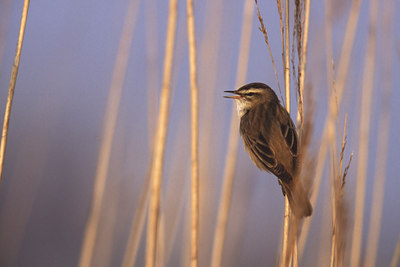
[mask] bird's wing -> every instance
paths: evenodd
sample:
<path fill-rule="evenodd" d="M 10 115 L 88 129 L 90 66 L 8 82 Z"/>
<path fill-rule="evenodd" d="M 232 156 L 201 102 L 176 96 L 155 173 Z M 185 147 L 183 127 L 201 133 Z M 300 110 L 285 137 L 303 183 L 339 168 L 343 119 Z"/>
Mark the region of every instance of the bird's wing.
<path fill-rule="evenodd" d="M 290 151 L 293 156 L 297 156 L 298 150 L 298 143 L 296 129 L 291 119 L 290 120 L 290 115 L 285 111 L 284 110 L 286 116 L 282 116 L 281 118 L 286 118 L 286 119 L 280 122 L 280 128 L 283 136 L 288 147 Z"/>
<path fill-rule="evenodd" d="M 285 168 L 281 163 L 277 161 L 274 150 L 270 147 L 268 143 L 262 135 L 260 134 L 258 138 L 253 138 L 247 135 L 242 137 L 246 147 L 250 150 L 249 154 L 252 158 L 252 160 L 256 163 L 257 167 L 271 172 L 278 177 L 286 181 L 291 179 L 290 175 L 287 172 Z"/>
<path fill-rule="evenodd" d="M 245 145 L 256 157 L 256 161 L 259 161 L 265 168 L 269 169 L 274 168 L 277 164 L 274 151 L 271 149 L 263 137 L 259 138 L 258 139 L 250 137 L 249 135 L 244 135 L 243 138 Z"/>

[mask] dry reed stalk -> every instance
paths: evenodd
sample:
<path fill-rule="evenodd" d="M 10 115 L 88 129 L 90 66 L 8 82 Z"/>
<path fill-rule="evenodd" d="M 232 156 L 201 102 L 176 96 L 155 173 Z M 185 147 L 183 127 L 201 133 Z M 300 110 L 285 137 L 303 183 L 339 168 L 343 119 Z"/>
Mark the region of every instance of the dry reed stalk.
<path fill-rule="evenodd" d="M 284 33 L 284 29 L 282 15 L 282 7 L 281 0 L 276 0 L 277 6 L 280 22 L 280 30 L 281 36 L 282 52 L 281 54 L 282 58 L 282 62 L 284 65 Z"/>
<path fill-rule="evenodd" d="M 160 100 L 160 105 L 158 117 L 157 129 L 155 137 L 153 161 L 151 174 L 151 188 L 149 212 L 146 249 L 146 266 L 151 267 L 155 266 L 156 245 L 157 233 L 157 229 L 159 218 L 161 199 L 162 177 L 163 162 L 168 123 L 171 91 L 171 78 L 174 49 L 177 20 L 177 0 L 170 0 L 166 42 L 164 65 L 163 82 Z"/>
<path fill-rule="evenodd" d="M 289 262 L 289 266 L 297 267 L 298 265 L 298 247 L 297 238 L 297 234 L 293 237 L 295 238 L 291 240 L 291 257 L 291 261 Z M 292 233 L 293 236 L 295 233 Z M 293 227 L 292 225 L 291 227 Z M 292 229 L 291 231 L 293 231 Z M 297 230 L 296 232 L 297 233 Z"/>
<path fill-rule="evenodd" d="M 329 88 L 329 91 L 333 91 L 332 85 L 334 85 L 334 66 L 332 54 L 332 11 L 331 0 L 324 0 L 325 25 L 324 29 L 325 33 L 325 42 L 326 58 L 327 88 Z"/>
<path fill-rule="evenodd" d="M 226 156 L 222 187 L 221 198 L 219 204 L 216 227 L 213 243 L 211 262 L 211 267 L 217 267 L 221 266 L 222 258 L 227 225 L 232 191 L 233 180 L 234 176 L 237 157 L 237 151 L 238 147 L 239 135 L 238 131 L 239 125 L 238 119 L 236 115 L 236 107 L 233 105 L 231 113 L 232 113 L 231 117 L 229 135 L 227 156 Z"/>
<path fill-rule="evenodd" d="M 370 224 L 368 234 L 365 263 L 364 266 L 369 267 L 375 266 L 380 232 L 383 206 L 386 171 L 386 166 L 388 145 L 390 126 L 390 110 L 392 79 L 392 71 L 393 65 L 392 54 L 394 41 L 393 36 L 394 1 L 385 1 L 381 14 L 385 47 L 382 57 L 383 68 L 382 97 L 382 105 L 379 121 L 378 130 L 378 138 L 375 171 L 373 189 L 372 204 L 370 216 Z"/>
<path fill-rule="evenodd" d="M 336 216 L 336 191 L 335 193 L 336 186 L 335 188 L 336 174 L 337 166 L 336 159 L 337 155 L 336 146 L 336 135 L 334 131 L 334 129 L 331 129 L 329 137 L 329 145 L 331 154 L 330 156 L 331 160 L 330 171 L 330 189 L 331 203 L 332 221 L 333 231 L 332 229 L 331 251 L 330 266 L 333 267 L 334 265 L 335 256 L 336 240 L 335 226 Z"/>
<path fill-rule="evenodd" d="M 392 258 L 390 266 L 393 267 L 399 266 L 398 265 L 400 258 L 400 234 L 399 236 L 395 250 Z"/>
<path fill-rule="evenodd" d="M 308 36 L 309 28 L 310 6 L 310 0 L 305 0 L 305 5 L 304 22 L 303 31 L 304 31 L 302 39 L 302 48 L 300 64 L 299 81 L 299 93 L 297 118 L 297 122 L 298 128 L 303 129 L 304 113 L 303 97 L 306 71 L 306 67 L 308 47 Z"/>
<path fill-rule="evenodd" d="M 158 79 L 153 78 L 158 76 L 157 47 L 156 22 L 155 24 L 153 13 L 157 6 L 154 1 L 146 1 L 146 51 L 147 67 L 146 71 L 148 75 L 147 77 L 148 85 L 147 95 L 148 99 L 148 124 L 149 146 L 150 150 L 153 151 L 154 141 L 154 135 L 156 124 L 156 112 L 157 107 L 156 102 L 156 88 L 158 88 Z M 137 253 L 144 226 L 148 202 L 148 198 L 150 187 L 151 167 L 152 163 L 150 163 L 144 183 L 140 192 L 139 200 L 134 215 L 125 251 L 122 265 L 125 267 L 133 266 L 136 260 Z"/>
<path fill-rule="evenodd" d="M 343 172 L 341 181 L 339 178 L 338 183 L 341 182 L 339 193 L 337 207 L 338 211 L 337 212 L 336 222 L 338 231 L 337 236 L 337 244 L 335 254 L 336 252 L 336 258 L 337 266 L 341 267 L 344 263 L 345 245 L 347 233 L 347 213 L 346 204 L 344 201 L 344 187 L 346 182 L 346 178 L 353 158 L 353 153 L 351 153 L 348 163 Z"/>
<path fill-rule="evenodd" d="M 153 77 L 158 77 L 157 42 L 156 28 L 153 13 L 157 6 L 154 1 L 146 1 L 146 49 L 147 67 L 146 71 L 148 75 L 147 77 L 148 83 L 147 98 L 148 96 L 148 125 L 149 147 L 153 154 L 154 139 L 154 135 L 156 124 L 156 97 L 158 85 L 157 79 Z M 137 253 L 145 222 L 146 213 L 148 204 L 148 198 L 150 187 L 151 167 L 153 163 L 150 163 L 144 183 L 140 192 L 139 200 L 134 215 L 124 255 L 122 266 L 127 267 L 133 266 L 136 260 Z"/>
<path fill-rule="evenodd" d="M 300 221 L 299 219 L 294 216 L 290 216 L 289 231 L 288 239 L 287 244 L 287 249 L 286 262 L 287 266 L 291 266 L 296 267 L 298 266 L 298 249 L 297 242 L 298 232 Z M 291 209 L 289 212 L 291 213 Z"/>
<path fill-rule="evenodd" d="M 290 60 L 289 58 L 290 54 L 289 31 L 289 1 L 285 0 L 285 23 L 284 27 L 285 37 L 285 44 L 284 55 L 285 59 L 284 64 L 284 72 L 286 108 L 290 115 L 290 66 L 289 68 Z M 290 210 L 289 201 L 287 196 L 285 196 L 284 222 L 283 233 L 282 245 L 281 266 L 285 267 L 290 265 L 289 261 L 292 252 L 289 248 L 289 243 L 288 245 L 289 240 L 290 230 L 290 214 L 291 216 Z"/>
<path fill-rule="evenodd" d="M 300 150 L 298 159 L 300 168 L 298 172 L 298 176 L 300 181 L 302 181 L 306 193 L 309 194 L 312 182 L 312 177 L 314 177 L 314 173 L 315 157 L 311 151 L 310 148 L 311 139 L 312 137 L 314 119 L 314 113 L 315 103 L 313 99 L 311 90 L 310 89 L 306 91 L 307 95 L 305 98 L 306 100 L 306 107 L 304 115 L 304 119 L 303 124 L 301 130 L 302 133 L 300 137 Z M 299 220 L 295 220 L 295 228 L 296 226 L 295 239 L 296 243 L 295 244 L 297 251 L 296 253 L 298 261 L 301 261 L 301 256 L 298 250 L 298 241 L 299 235 L 301 228 Z"/>
<path fill-rule="evenodd" d="M 108 172 L 112 146 L 122 89 L 125 77 L 133 35 L 133 32 L 136 20 L 136 14 L 140 1 L 130 1 L 125 19 L 117 56 L 115 63 L 105 114 L 102 137 L 98 159 L 91 205 L 89 214 L 85 229 L 84 237 L 82 245 L 79 263 L 80 267 L 90 266 L 96 241 L 97 230 L 98 228 Z"/>
<path fill-rule="evenodd" d="M 336 93 L 336 100 L 331 95 L 330 100 L 328 114 L 325 123 L 320 147 L 317 158 L 318 160 L 316 168 L 314 183 L 314 188 L 310 200 L 314 207 L 319 194 L 319 188 L 320 186 L 326 158 L 328 145 L 328 130 L 331 124 L 335 123 L 339 107 L 341 103 L 343 91 L 347 80 L 349 65 L 355 37 L 355 32 L 357 28 L 361 2 L 363 0 L 353 0 L 352 5 L 346 27 L 345 35 L 341 51 L 336 85 L 337 90 Z M 313 217 L 304 221 L 299 240 L 299 254 L 300 258 L 304 250 L 305 244 L 308 234 L 310 225 Z"/>
<path fill-rule="evenodd" d="M 334 228 L 335 240 L 334 249 L 336 266 L 342 267 L 343 263 L 344 248 L 345 238 L 344 234 L 346 229 L 345 221 L 347 216 L 344 203 L 344 190 L 345 180 L 347 175 L 347 171 L 350 166 L 352 155 L 343 175 L 342 170 L 343 163 L 344 153 L 347 143 L 346 137 L 347 121 L 347 116 L 346 114 L 344 125 L 342 140 L 342 146 L 340 156 L 339 165 L 338 169 L 340 173 L 336 177 L 335 192 L 335 213 Z"/>
<path fill-rule="evenodd" d="M 157 116 L 157 97 L 158 93 L 157 90 L 159 87 L 159 69 L 160 63 L 158 57 L 158 48 L 159 40 L 157 35 L 158 31 L 157 26 L 157 16 L 153 16 L 157 13 L 157 3 L 154 1 L 145 1 L 146 16 L 145 21 L 146 28 L 145 32 L 146 38 L 146 56 L 147 92 L 148 130 L 149 149 L 152 150 L 153 148 L 154 136 L 156 126 Z"/>
<path fill-rule="evenodd" d="M 280 266 L 283 267 L 290 266 L 289 262 L 291 258 L 289 253 L 290 253 L 289 249 L 290 219 L 290 207 L 289 205 L 287 196 L 285 196 L 284 220 L 283 230 L 282 249 L 282 250 Z"/>
<path fill-rule="evenodd" d="M 187 152 L 179 153 L 183 141 L 187 136 L 184 132 L 188 118 L 187 118 L 186 114 L 179 119 L 179 123 L 177 127 L 177 133 L 174 138 L 173 151 L 169 154 L 174 155 L 170 169 L 164 173 L 168 173 L 164 177 L 170 177 L 164 187 L 165 189 L 163 195 L 163 208 L 161 210 L 159 226 L 162 233 L 158 235 L 157 249 L 156 266 L 162 266 L 169 262 L 177 237 L 177 234 L 181 232 L 180 226 L 182 218 L 187 213 L 185 209 L 188 205 L 185 205 L 187 197 L 186 190 L 188 181 L 185 179 L 186 168 Z M 182 254 L 190 254 L 189 252 L 190 246 L 185 244 L 182 244 L 182 246 L 189 249 Z M 136 236 L 140 238 L 142 231 L 142 227 L 140 230 L 136 230 Z M 176 194 L 177 190 L 180 192 L 185 192 L 182 194 Z M 186 242 L 185 235 L 182 239 Z M 190 225 L 190 219 L 186 222 Z M 138 205 L 139 210 L 142 205 Z M 168 232 L 164 230 L 168 228 Z M 184 235 L 187 233 L 184 230 Z M 145 209 L 148 206 L 144 206 Z M 191 208 L 189 207 L 189 213 Z M 172 223 L 169 223 L 172 219 Z M 131 230 L 131 235 L 133 231 Z"/>
<path fill-rule="evenodd" d="M 289 19 L 289 0 L 285 0 L 285 47 L 284 54 L 285 58 L 284 67 L 284 74 L 285 88 L 285 92 L 286 108 L 289 114 L 290 114 L 290 66 L 290 50 Z"/>
<path fill-rule="evenodd" d="M 304 14 L 303 16 L 304 10 L 304 0 L 294 0 L 294 13 L 293 17 L 294 19 L 292 31 L 292 45 L 291 52 L 292 56 L 290 60 L 292 64 L 292 74 L 296 95 L 296 100 L 298 101 L 298 105 L 297 114 L 302 111 L 300 105 L 300 79 L 301 67 L 303 38 Z M 298 63 L 296 64 L 295 60 L 297 55 Z M 302 128 L 299 125 L 296 125 L 298 129 Z"/>
<path fill-rule="evenodd" d="M 5 154 L 6 150 L 8 135 L 8 131 L 13 100 L 16 82 L 21 54 L 24 36 L 30 0 L 25 0 L 24 3 L 21 17 L 19 33 L 17 43 L 16 51 L 14 59 L 14 63 L 12 69 L 11 77 L 10 78 L 9 89 L 6 106 L 4 117 L 2 133 L 0 148 L 0 184 L 1 184 L 4 162 Z"/>
<path fill-rule="evenodd" d="M 332 229 L 331 251 L 330 266 L 332 267 L 334 266 L 336 246 L 336 230 L 335 225 L 337 212 L 336 207 L 336 179 L 338 175 L 337 172 L 338 168 L 336 160 L 337 156 L 336 143 L 336 132 L 335 125 L 331 123 L 331 127 L 329 127 L 329 146 L 331 163 L 330 166 L 330 189 L 331 203 L 332 221 L 333 231 Z M 346 122 L 345 127 L 346 129 Z"/>
<path fill-rule="evenodd" d="M 346 223 L 347 215 L 346 208 L 343 197 L 344 195 L 344 187 L 346 180 L 347 173 L 351 163 L 352 155 L 350 157 L 349 163 L 342 172 L 344 153 L 347 143 L 346 138 L 347 120 L 347 116 L 346 114 L 344 125 L 343 135 L 342 136 L 341 151 L 338 164 L 336 161 L 337 154 L 336 147 L 336 141 L 335 131 L 331 135 L 331 158 L 332 156 L 331 165 L 331 194 L 332 216 L 332 223 L 333 229 L 332 229 L 331 252 L 331 259 L 330 266 L 343 266 L 344 247 L 345 241 Z"/>
<path fill-rule="evenodd" d="M 211 233 L 214 231 L 215 217 L 217 211 L 220 191 L 216 185 L 216 181 L 220 182 L 221 174 L 217 175 L 214 170 L 222 168 L 221 160 L 217 158 L 216 148 L 219 152 L 225 144 L 227 136 L 219 135 L 214 134 L 223 130 L 224 124 L 219 121 L 221 117 L 215 115 L 220 113 L 223 107 L 220 103 L 221 89 L 217 84 L 226 84 L 228 76 L 227 74 L 231 72 L 230 68 L 221 68 L 220 62 L 223 55 L 221 48 L 227 44 L 221 41 L 223 37 L 223 31 L 228 30 L 222 27 L 222 22 L 227 18 L 221 15 L 221 10 L 225 10 L 227 2 L 220 0 L 212 0 L 210 1 L 203 1 L 205 6 L 205 14 L 207 14 L 207 18 L 202 26 L 203 31 L 197 31 L 198 57 L 198 85 L 201 91 L 199 95 L 200 106 L 199 115 L 199 144 L 210 144 L 199 147 L 199 172 L 201 175 L 201 181 L 199 189 L 200 201 L 200 213 L 199 228 L 205 230 L 205 232 L 200 231 L 199 242 L 201 247 L 203 243 L 211 247 L 214 237 Z M 211 257 L 212 249 L 202 249 L 199 257 L 204 259 L 209 265 Z M 186 267 L 189 263 L 189 256 L 183 262 Z"/>
<path fill-rule="evenodd" d="M 255 0 L 256 7 L 257 11 L 257 15 L 260 23 L 259 30 L 263 33 L 265 42 L 266 42 L 269 52 L 274 70 L 277 83 L 279 92 L 281 96 L 282 94 L 281 90 L 277 73 L 275 63 L 270 46 L 269 42 L 268 37 L 267 31 L 263 22 L 263 19 L 260 13 L 257 0 Z"/>
<path fill-rule="evenodd" d="M 126 247 L 122 267 L 129 267 L 134 266 L 136 259 L 138 249 L 143 230 L 147 208 L 149 192 L 150 191 L 151 163 L 149 168 L 147 176 L 140 192 L 139 201 L 137 207 L 138 207 L 135 211 L 134 217 L 130 231 L 128 242 Z"/>
<path fill-rule="evenodd" d="M 369 33 L 365 58 L 361 102 L 360 129 L 358 161 L 357 182 L 355 200 L 354 223 L 352 239 L 352 243 L 350 263 L 351 266 L 359 266 L 360 262 L 362 242 L 363 221 L 364 213 L 367 169 L 368 165 L 369 140 L 370 122 L 371 106 L 374 81 L 375 49 L 378 2 L 377 0 L 371 0 L 370 5 L 370 16 Z"/>
<path fill-rule="evenodd" d="M 199 178 L 198 155 L 198 89 L 197 84 L 196 51 L 195 28 L 194 19 L 193 4 L 193 0 L 187 0 L 187 19 L 189 55 L 190 73 L 191 109 L 191 183 L 191 248 L 190 267 L 198 267 L 198 247 L 199 225 Z"/>
<path fill-rule="evenodd" d="M 165 214 L 165 210 L 160 207 L 160 211 L 158 223 L 157 228 L 156 245 L 155 266 L 158 267 L 162 267 L 166 265 L 165 258 L 165 219 L 166 215 Z"/>
<path fill-rule="evenodd" d="M 211 262 L 211 267 L 217 267 L 221 266 L 223 250 L 229 212 L 233 181 L 235 170 L 239 137 L 238 120 L 235 105 L 232 105 L 232 111 L 228 143 L 228 149 L 225 163 L 221 196 L 218 211 L 216 227 L 213 243 Z M 245 1 L 244 3 L 242 27 L 238 60 L 235 85 L 237 87 L 245 83 L 247 72 L 248 61 L 250 48 L 250 44 L 252 29 L 252 20 L 254 12 L 254 9 L 250 1 Z"/>
<path fill-rule="evenodd" d="M 331 250 L 330 243 L 332 227 L 332 221 L 330 217 L 331 213 L 330 209 L 324 207 L 329 207 L 331 203 L 330 195 L 328 191 L 330 189 L 326 186 L 319 189 L 324 191 L 319 200 L 319 201 L 323 207 L 321 211 L 320 221 L 318 223 L 319 233 L 317 234 L 318 238 L 318 243 L 311 248 L 315 256 L 316 253 L 315 266 L 329 266 L 330 260 Z M 316 248 L 316 251 L 313 250 Z"/>
<path fill-rule="evenodd" d="M 200 99 L 203 103 L 201 106 L 201 111 L 199 119 L 200 128 L 199 139 L 199 143 L 206 144 L 211 144 L 215 137 L 214 132 L 213 125 L 218 105 L 215 104 L 216 99 L 215 95 L 217 89 L 220 96 L 220 90 L 216 86 L 216 80 L 222 81 L 221 74 L 227 70 L 220 70 L 218 62 L 221 55 L 220 51 L 221 27 L 223 18 L 219 11 L 224 9 L 224 1 L 220 0 L 208 1 L 206 13 L 207 19 L 204 25 L 204 30 L 202 35 L 199 39 L 199 58 L 202 59 L 198 62 L 199 76 L 199 87 L 202 88 Z M 210 192 L 209 182 L 214 178 L 210 171 L 218 161 L 209 155 L 214 155 L 212 151 L 212 146 L 203 146 L 199 148 L 199 161 L 201 162 L 199 171 L 204 178 L 200 191 L 200 195 L 204 195 L 203 192 Z M 204 198 L 208 200 L 202 203 L 201 208 L 202 213 L 202 207 L 207 210 L 211 203 L 213 198 Z M 225 140 L 222 136 L 218 136 L 219 140 L 217 142 L 221 143 Z M 201 218 L 200 222 L 205 221 Z"/>
<path fill-rule="evenodd" d="M 96 240 L 95 248 L 93 255 L 93 259 L 91 263 L 92 266 L 112 266 L 111 261 L 113 255 L 115 242 L 114 238 L 119 217 L 118 214 L 118 205 L 120 200 L 119 187 L 118 185 L 118 189 L 113 189 L 113 192 L 106 194 L 104 203 L 105 204 L 102 210 L 103 216 L 101 216 L 98 233 Z"/>

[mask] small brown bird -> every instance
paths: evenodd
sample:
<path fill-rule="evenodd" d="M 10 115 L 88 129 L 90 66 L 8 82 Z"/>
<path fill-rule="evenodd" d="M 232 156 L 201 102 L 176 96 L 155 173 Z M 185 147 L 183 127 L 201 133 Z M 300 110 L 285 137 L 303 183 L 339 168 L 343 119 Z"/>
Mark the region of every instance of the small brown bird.
<path fill-rule="evenodd" d="M 277 178 L 282 188 L 283 194 L 288 196 L 290 206 L 296 217 L 300 218 L 311 215 L 313 210 L 307 195 L 300 181 L 297 177 L 299 144 L 295 126 L 290 116 L 286 110 L 281 104 L 276 94 L 270 87 L 263 83 L 250 83 L 234 91 L 224 91 L 235 95 L 223 97 L 227 98 L 231 98 L 235 100 L 240 120 L 240 133 L 242 137 L 245 149 L 256 166 L 262 170 L 273 173 Z"/>

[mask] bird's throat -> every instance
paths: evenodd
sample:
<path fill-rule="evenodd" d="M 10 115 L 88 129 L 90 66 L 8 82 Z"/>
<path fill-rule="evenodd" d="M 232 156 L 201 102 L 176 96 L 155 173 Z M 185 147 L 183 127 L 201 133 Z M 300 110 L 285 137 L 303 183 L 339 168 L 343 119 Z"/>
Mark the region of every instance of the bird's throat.
<path fill-rule="evenodd" d="M 251 107 L 249 102 L 242 99 L 235 99 L 237 110 L 238 115 L 241 119 L 242 116 L 246 114 Z"/>

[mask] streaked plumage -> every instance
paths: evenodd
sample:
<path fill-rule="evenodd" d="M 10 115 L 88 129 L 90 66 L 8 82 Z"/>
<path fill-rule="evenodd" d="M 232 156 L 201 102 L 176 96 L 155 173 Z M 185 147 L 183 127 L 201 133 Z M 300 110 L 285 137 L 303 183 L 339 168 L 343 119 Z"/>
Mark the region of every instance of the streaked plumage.
<path fill-rule="evenodd" d="M 277 176 L 283 192 L 289 199 L 289 203 L 294 214 L 298 217 L 310 216 L 312 213 L 312 207 L 305 191 L 300 181 L 296 178 L 298 165 L 298 153 L 299 145 L 295 126 L 286 109 L 282 107 L 278 98 L 273 90 L 268 86 L 262 83 L 250 83 L 234 91 L 224 91 L 226 92 L 236 94 L 232 96 L 224 96 L 235 100 L 240 118 L 240 131 L 244 144 L 246 150 L 257 167 L 261 169 L 272 173 Z"/>

